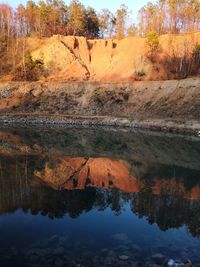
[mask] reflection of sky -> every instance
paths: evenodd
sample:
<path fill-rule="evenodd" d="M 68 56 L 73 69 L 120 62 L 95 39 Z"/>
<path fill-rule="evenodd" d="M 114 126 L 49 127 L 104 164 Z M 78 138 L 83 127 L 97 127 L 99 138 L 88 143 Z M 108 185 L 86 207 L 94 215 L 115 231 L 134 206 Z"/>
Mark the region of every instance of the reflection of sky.
<path fill-rule="evenodd" d="M 191 246 L 195 247 L 200 247 L 200 239 L 191 236 L 183 226 L 178 229 L 171 229 L 164 232 L 160 230 L 156 224 L 150 225 L 145 218 L 139 218 L 130 210 L 129 205 L 126 205 L 122 213 L 117 216 L 108 208 L 102 212 L 94 209 L 86 213 L 82 213 L 78 218 L 73 219 L 66 215 L 61 219 L 56 219 L 52 220 L 47 217 L 39 215 L 24 214 L 21 210 L 19 210 L 13 214 L 2 216 L 0 221 L 1 225 L 0 232 L 1 237 L 0 250 L 2 246 L 6 247 L 7 246 L 28 247 L 35 242 L 48 239 L 55 235 L 60 236 L 68 236 L 71 244 L 78 242 L 83 245 L 87 246 L 89 250 L 107 248 L 113 248 L 126 243 L 126 241 L 138 246 L 142 249 L 142 253 L 148 253 L 151 246 L 151 252 L 155 253 L 159 247 L 165 247 L 165 255 L 170 254 L 167 250 L 173 245 L 180 251 Z M 127 240 L 119 240 L 113 237 L 117 234 L 121 234 L 127 236 Z"/>

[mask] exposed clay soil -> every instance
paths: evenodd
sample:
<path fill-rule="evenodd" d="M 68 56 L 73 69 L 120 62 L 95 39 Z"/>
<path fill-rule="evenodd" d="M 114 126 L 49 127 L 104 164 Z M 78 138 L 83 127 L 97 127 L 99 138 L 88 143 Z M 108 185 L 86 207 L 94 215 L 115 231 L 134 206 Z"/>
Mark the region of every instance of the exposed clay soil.
<path fill-rule="evenodd" d="M 154 61 L 148 55 L 148 48 L 146 44 L 146 38 L 140 37 L 129 37 L 121 40 L 113 39 L 103 39 L 89 40 L 84 37 L 66 36 L 56 35 L 50 38 L 39 39 L 35 37 L 30 37 L 26 39 L 26 50 L 30 52 L 34 60 L 43 60 L 46 76 L 39 78 L 48 81 L 60 81 L 64 82 L 69 81 L 104 81 L 116 82 L 140 80 L 167 80 L 177 78 L 176 69 L 179 69 L 181 60 L 187 55 L 191 54 L 196 44 L 200 43 L 200 32 L 191 32 L 193 33 L 175 35 L 175 34 L 163 35 L 159 37 L 160 43 L 159 49 Z M 17 65 L 22 64 L 23 53 L 22 48 L 18 55 L 21 62 L 16 63 Z M 5 77 L 0 77 L 0 79 L 12 80 L 12 73 Z M 171 58 L 178 59 L 179 64 L 174 67 L 175 62 Z M 8 64 L 12 65 L 12 61 Z M 198 69 L 196 73 L 198 77 Z M 181 78 L 182 76 L 177 77 Z"/>

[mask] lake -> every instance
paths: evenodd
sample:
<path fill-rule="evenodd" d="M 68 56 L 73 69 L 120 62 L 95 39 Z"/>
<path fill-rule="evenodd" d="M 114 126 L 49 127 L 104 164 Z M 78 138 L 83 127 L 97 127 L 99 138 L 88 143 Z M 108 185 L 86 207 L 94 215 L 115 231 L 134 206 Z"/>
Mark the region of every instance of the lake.
<path fill-rule="evenodd" d="M 169 259 L 185 262 L 189 259 L 197 267 L 200 262 L 200 138 L 131 130 L 69 127 L 64 129 L 38 128 L 25 129 L 15 128 L 1 128 L 0 133 L 0 267 L 36 267 L 45 266 L 66 267 L 75 266 L 79 267 L 102 266 L 149 266 L 166 265 Z"/>

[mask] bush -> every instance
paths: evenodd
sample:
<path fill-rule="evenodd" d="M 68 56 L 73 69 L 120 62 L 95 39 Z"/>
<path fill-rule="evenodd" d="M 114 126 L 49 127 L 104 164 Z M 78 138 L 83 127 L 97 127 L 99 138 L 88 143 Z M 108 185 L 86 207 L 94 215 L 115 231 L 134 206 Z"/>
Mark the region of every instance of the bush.
<path fill-rule="evenodd" d="M 172 54 L 165 57 L 163 61 L 162 62 L 166 70 L 166 72 L 173 75 L 172 78 L 170 74 L 169 78 L 182 79 L 186 78 L 189 76 L 195 75 L 199 73 L 200 67 L 200 44 L 193 45 L 192 43 L 186 42 L 185 41 L 184 47 L 185 48 L 181 50 L 181 52 L 177 49 L 172 49 L 174 50 Z"/>
<path fill-rule="evenodd" d="M 138 77 L 142 77 L 146 75 L 147 74 L 143 71 L 145 70 L 139 70 L 141 71 L 137 71 L 136 74 Z"/>
<path fill-rule="evenodd" d="M 198 71 L 200 67 L 200 44 L 196 44 L 193 50 L 192 55 L 192 74 L 194 74 L 198 73 Z"/>
<path fill-rule="evenodd" d="M 146 37 L 147 39 L 146 38 L 147 53 L 147 57 L 151 59 L 151 61 L 154 61 L 156 56 L 158 53 L 160 49 L 159 37 L 157 33 L 155 32 L 149 32 Z"/>
<path fill-rule="evenodd" d="M 24 63 L 17 67 L 15 74 L 14 72 L 14 76 L 13 80 L 22 81 L 36 81 L 41 77 L 39 76 L 44 75 L 44 64 L 42 60 L 40 59 L 33 60 L 30 52 L 28 50 L 25 54 L 24 59 Z"/>

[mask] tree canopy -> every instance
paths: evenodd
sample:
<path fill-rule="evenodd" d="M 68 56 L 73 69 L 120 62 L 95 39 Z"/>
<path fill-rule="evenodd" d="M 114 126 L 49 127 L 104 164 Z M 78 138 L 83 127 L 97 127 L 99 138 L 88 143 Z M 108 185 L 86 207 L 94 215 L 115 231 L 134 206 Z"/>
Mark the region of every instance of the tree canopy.
<path fill-rule="evenodd" d="M 14 37 L 36 35 L 39 37 L 48 37 L 55 34 L 70 35 L 79 35 L 91 38 L 102 38 L 113 37 L 122 38 L 128 35 L 133 35 L 137 34 L 145 37 L 149 32 L 156 32 L 158 35 L 168 33 L 179 33 L 200 30 L 200 0 L 159 0 L 154 4 L 150 2 L 140 9 L 136 25 L 128 19 L 129 9 L 123 4 L 114 14 L 107 9 L 103 9 L 99 14 L 93 7 L 86 7 L 77 0 L 72 0 L 67 6 L 63 0 L 41 0 L 36 3 L 32 0 L 26 2 L 26 6 L 20 5 L 15 9 L 7 4 L 0 4 L 0 37 L 4 36 L 8 39 Z"/>

